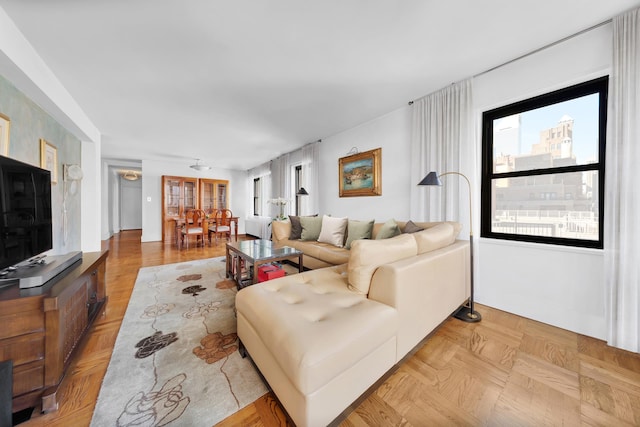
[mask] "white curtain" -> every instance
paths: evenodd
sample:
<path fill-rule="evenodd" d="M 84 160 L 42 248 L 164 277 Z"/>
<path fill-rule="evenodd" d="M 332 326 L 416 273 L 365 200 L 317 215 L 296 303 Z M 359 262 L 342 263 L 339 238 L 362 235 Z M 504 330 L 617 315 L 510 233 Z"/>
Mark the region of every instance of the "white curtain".
<path fill-rule="evenodd" d="M 271 196 L 271 172 L 270 167 L 271 163 L 270 161 L 247 171 L 247 181 L 246 185 L 247 203 L 247 207 L 246 212 L 248 212 L 248 216 L 253 216 L 254 190 L 254 179 L 259 178 L 261 179 L 261 194 L 259 194 L 260 200 L 260 215 L 265 216 L 269 216 L 270 214 L 271 205 L 268 204 L 268 200 Z"/>
<path fill-rule="evenodd" d="M 469 233 L 469 190 L 474 194 L 479 186 L 477 172 L 476 145 L 474 137 L 474 130 L 472 96 L 472 81 L 469 79 L 449 86 L 413 102 L 411 153 L 411 174 L 412 180 L 410 210 L 412 220 L 427 221 L 452 220 L 461 222 L 465 227 L 465 234 Z M 447 172 L 458 172 L 468 177 L 473 187 L 469 188 L 464 178 L 454 175 L 442 177 L 443 187 L 426 187 L 417 185 L 431 170 L 441 174 Z M 477 197 L 473 197 L 472 203 L 477 206 Z M 474 227 L 480 218 L 473 218 Z"/>
<path fill-rule="evenodd" d="M 610 345 L 635 352 L 640 352 L 640 262 L 640 221 L 637 216 L 640 211 L 640 199 L 638 195 L 638 178 L 636 169 L 640 163 L 640 8 L 613 19 L 613 61 L 609 87 L 608 131 L 606 152 L 605 199 L 604 225 L 606 304 L 608 328 L 607 340 Z"/>
<path fill-rule="evenodd" d="M 307 145 L 302 148 L 302 186 L 306 189 L 309 194 L 308 196 L 302 196 L 299 198 L 301 215 L 308 215 L 318 213 L 319 189 L 319 141 Z"/>
<path fill-rule="evenodd" d="M 292 201 L 294 196 L 292 193 L 292 178 L 290 160 L 290 154 L 286 153 L 271 161 L 272 190 L 270 198 L 283 198 Z M 280 206 L 272 204 L 270 204 L 269 216 L 275 217 L 280 214 Z M 284 206 L 283 211 L 284 215 L 292 214 L 292 203 L 288 203 Z"/>

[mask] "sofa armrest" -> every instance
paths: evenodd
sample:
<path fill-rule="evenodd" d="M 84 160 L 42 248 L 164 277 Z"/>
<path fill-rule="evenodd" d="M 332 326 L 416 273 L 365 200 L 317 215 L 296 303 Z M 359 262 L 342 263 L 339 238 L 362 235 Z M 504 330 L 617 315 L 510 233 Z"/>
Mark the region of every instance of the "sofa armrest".
<path fill-rule="evenodd" d="M 461 305 L 466 301 L 470 293 L 470 273 L 469 242 L 458 240 L 452 244 L 443 248 L 380 266 L 373 275 L 368 298 L 392 306 L 398 310 L 400 322 L 398 336 L 398 351 L 397 355 L 399 360 Z"/>

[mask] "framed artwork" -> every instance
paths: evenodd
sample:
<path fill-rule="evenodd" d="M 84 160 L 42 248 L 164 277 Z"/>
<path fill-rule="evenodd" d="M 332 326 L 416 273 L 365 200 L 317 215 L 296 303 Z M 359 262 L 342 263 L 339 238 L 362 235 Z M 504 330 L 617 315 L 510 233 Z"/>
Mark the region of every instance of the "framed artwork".
<path fill-rule="evenodd" d="M 381 147 L 370 151 L 355 154 L 341 158 L 339 158 L 339 197 L 364 196 L 378 196 L 382 194 L 381 179 Z"/>
<path fill-rule="evenodd" d="M 57 150 L 56 146 L 50 143 L 43 139 L 40 139 L 41 151 L 41 163 L 40 167 L 47 170 L 51 171 L 51 182 L 56 185 L 58 178 L 57 155 Z"/>
<path fill-rule="evenodd" d="M 8 156 L 9 142 L 10 132 L 10 118 L 0 113 L 0 155 Z"/>

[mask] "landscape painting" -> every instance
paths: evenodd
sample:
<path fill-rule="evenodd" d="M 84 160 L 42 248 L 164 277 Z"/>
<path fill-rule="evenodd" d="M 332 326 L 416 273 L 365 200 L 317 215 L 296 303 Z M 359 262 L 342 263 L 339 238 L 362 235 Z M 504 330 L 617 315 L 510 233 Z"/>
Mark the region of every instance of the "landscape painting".
<path fill-rule="evenodd" d="M 339 197 L 362 196 L 376 196 L 381 195 L 381 147 L 373 150 L 344 157 L 339 159 Z"/>

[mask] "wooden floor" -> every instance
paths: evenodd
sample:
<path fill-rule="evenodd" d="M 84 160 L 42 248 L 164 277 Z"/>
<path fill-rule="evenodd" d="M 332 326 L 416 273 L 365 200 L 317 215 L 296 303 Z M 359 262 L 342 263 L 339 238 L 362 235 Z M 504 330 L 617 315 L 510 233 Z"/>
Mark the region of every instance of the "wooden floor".
<path fill-rule="evenodd" d="M 470 425 L 513 426 L 580 425 L 609 426 L 640 425 L 640 355 L 611 348 L 603 342 L 484 306 L 477 305 L 484 319 L 478 324 L 467 324 L 451 318 L 410 358 L 342 422 L 343 426 L 428 426 Z M 20 426 L 88 426 L 99 390 L 138 271 L 142 267 L 225 255 L 222 241 L 217 247 L 193 248 L 181 251 L 159 242 L 140 244 L 140 231 L 127 231 L 104 243 L 110 250 L 106 274 L 109 302 L 104 316 L 100 317 L 73 362 L 59 392 L 60 407 L 57 412 L 35 416 Z M 219 424 L 223 426 L 278 426 L 287 424 L 282 411 L 271 395 L 267 395 Z"/>

